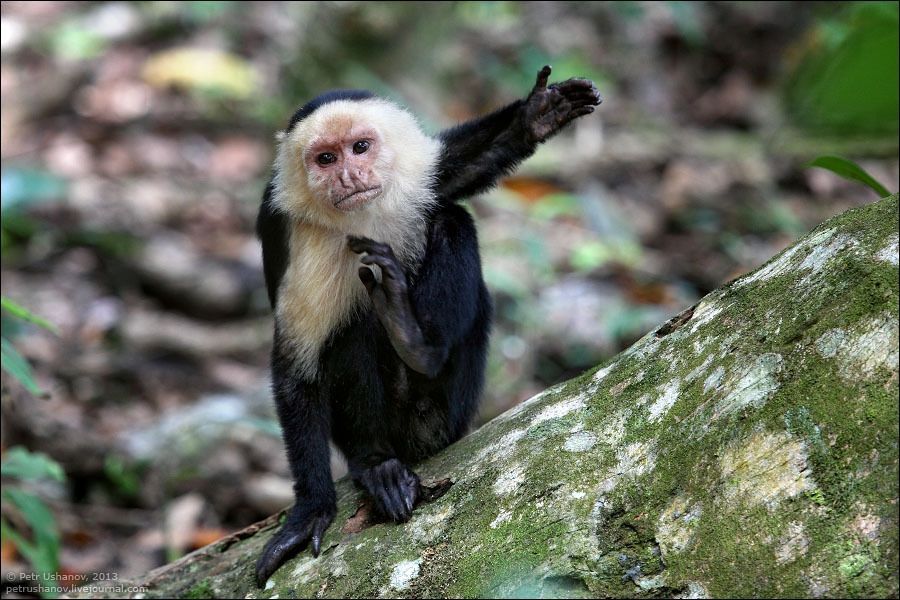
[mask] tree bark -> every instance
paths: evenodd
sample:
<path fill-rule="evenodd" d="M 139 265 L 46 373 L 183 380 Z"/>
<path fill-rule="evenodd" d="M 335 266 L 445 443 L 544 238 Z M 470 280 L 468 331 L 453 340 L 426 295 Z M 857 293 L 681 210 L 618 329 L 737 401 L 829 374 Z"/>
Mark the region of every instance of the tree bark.
<path fill-rule="evenodd" d="M 419 507 L 409 523 L 367 525 L 357 511 L 361 498 L 346 479 L 338 483 L 339 511 L 316 560 L 307 552 L 287 563 L 260 591 L 253 584 L 254 562 L 277 524 L 278 515 L 149 574 L 134 585 L 145 586 L 144 597 L 619 597 L 898 596 L 898 199 L 896 195 L 829 220 L 755 272 L 721 287 L 599 368 L 542 393 L 496 419 L 416 468 L 425 481 L 452 480 L 445 495 Z"/>

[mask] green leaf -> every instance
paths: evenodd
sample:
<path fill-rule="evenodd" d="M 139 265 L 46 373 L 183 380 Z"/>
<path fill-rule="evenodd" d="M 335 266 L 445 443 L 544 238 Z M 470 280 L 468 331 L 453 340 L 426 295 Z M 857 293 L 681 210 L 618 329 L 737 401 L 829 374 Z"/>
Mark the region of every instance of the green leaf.
<path fill-rule="evenodd" d="M 641 248 L 632 242 L 623 240 L 612 244 L 600 241 L 589 241 L 574 248 L 570 256 L 570 263 L 575 270 L 582 272 L 589 272 L 611 262 L 616 262 L 628 266 L 633 266 L 641 259 Z"/>
<path fill-rule="evenodd" d="M 102 53 L 107 45 L 106 40 L 95 32 L 88 29 L 78 22 L 67 22 L 56 28 L 51 39 L 54 53 L 61 58 L 69 60 L 86 60 L 96 57 Z"/>
<path fill-rule="evenodd" d="M 38 386 L 33 377 L 30 366 L 26 360 L 21 356 L 8 339 L 4 337 L 2 340 L 2 369 L 6 371 L 20 382 L 28 391 L 34 395 L 42 395 L 43 391 Z"/>
<path fill-rule="evenodd" d="M 2 302 L 2 308 L 14 316 L 37 325 L 58 334 L 57 328 L 50 322 L 30 312 L 30 311 L 6 297 L 0 297 L 0 302 Z"/>
<path fill-rule="evenodd" d="M 574 269 L 583 272 L 590 271 L 607 263 L 612 259 L 612 253 L 608 245 L 601 242 L 589 242 L 580 245 L 573 250 L 570 261 Z"/>
<path fill-rule="evenodd" d="M 135 497 L 140 489 L 140 480 L 135 470 L 121 458 L 117 456 L 110 455 L 106 459 L 104 466 L 104 471 L 106 475 L 122 494 L 127 497 Z"/>
<path fill-rule="evenodd" d="M 808 167 L 817 167 L 826 169 L 846 179 L 862 183 L 870 188 L 881 198 L 889 196 L 890 192 L 882 185 L 857 164 L 847 159 L 837 156 L 820 156 L 806 165 Z"/>
<path fill-rule="evenodd" d="M 33 453 L 20 446 L 16 446 L 5 452 L 0 467 L 0 474 L 5 477 L 13 477 L 24 480 L 52 479 L 61 482 L 65 481 L 65 474 L 61 466 L 55 461 L 42 453 Z"/>
<path fill-rule="evenodd" d="M 787 76 L 785 94 L 786 106 L 795 123 L 808 130 L 818 132 L 825 131 L 859 134 L 895 135 L 900 125 L 899 63 L 900 45 L 900 13 L 896 2 L 849 3 L 834 19 L 827 20 L 814 27 L 799 49 L 800 61 Z"/>
<path fill-rule="evenodd" d="M 30 557 L 38 553 L 36 546 L 18 533 L 9 525 L 4 518 L 0 522 L 0 531 L 3 539 L 12 541 L 18 552 L 24 556 L 32 565 Z"/>
<path fill-rule="evenodd" d="M 59 559 L 60 537 L 53 514 L 44 502 L 36 496 L 18 488 L 8 486 L 2 493 L 3 501 L 16 507 L 31 529 L 33 541 L 28 541 L 4 521 L 2 523 L 2 531 L 3 537 L 10 539 L 36 572 L 42 575 L 41 582 L 50 581 L 50 575 L 59 571 Z M 44 594 L 44 597 L 57 597 L 52 592 Z"/>

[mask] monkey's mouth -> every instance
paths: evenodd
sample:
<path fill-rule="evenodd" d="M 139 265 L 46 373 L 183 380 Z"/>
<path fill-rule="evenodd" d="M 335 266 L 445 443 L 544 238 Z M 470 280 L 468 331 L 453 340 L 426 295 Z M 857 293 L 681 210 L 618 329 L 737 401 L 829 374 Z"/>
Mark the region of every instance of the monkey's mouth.
<path fill-rule="evenodd" d="M 367 204 L 381 193 L 382 188 L 380 185 L 371 188 L 354 192 L 343 197 L 334 203 L 334 207 L 345 212 L 349 212 L 359 208 Z"/>

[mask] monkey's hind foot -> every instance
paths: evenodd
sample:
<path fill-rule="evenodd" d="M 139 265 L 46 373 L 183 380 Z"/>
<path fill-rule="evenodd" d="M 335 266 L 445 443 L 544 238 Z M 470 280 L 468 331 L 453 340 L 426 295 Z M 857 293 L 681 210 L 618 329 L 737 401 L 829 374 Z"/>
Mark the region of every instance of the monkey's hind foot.
<path fill-rule="evenodd" d="M 318 557 L 325 532 L 333 520 L 337 507 L 332 503 L 320 507 L 312 508 L 295 505 L 282 527 L 267 543 L 256 565 L 256 576 L 257 586 L 262 588 L 274 572 L 285 562 L 302 551 L 311 544 L 313 556 Z"/>
<path fill-rule="evenodd" d="M 389 459 L 376 466 L 363 470 L 357 475 L 356 479 L 375 501 L 376 509 L 384 516 L 399 523 L 408 521 L 411 517 L 413 509 L 419 497 L 420 483 L 418 476 L 397 459 Z"/>

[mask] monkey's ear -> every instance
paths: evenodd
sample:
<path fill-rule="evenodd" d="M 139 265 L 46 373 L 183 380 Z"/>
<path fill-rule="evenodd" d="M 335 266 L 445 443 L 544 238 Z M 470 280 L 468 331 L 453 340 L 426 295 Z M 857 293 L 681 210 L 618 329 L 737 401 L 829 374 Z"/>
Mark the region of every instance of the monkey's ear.
<path fill-rule="evenodd" d="M 276 142 L 281 142 L 286 136 L 286 131 L 280 131 L 276 132 L 275 137 Z"/>

